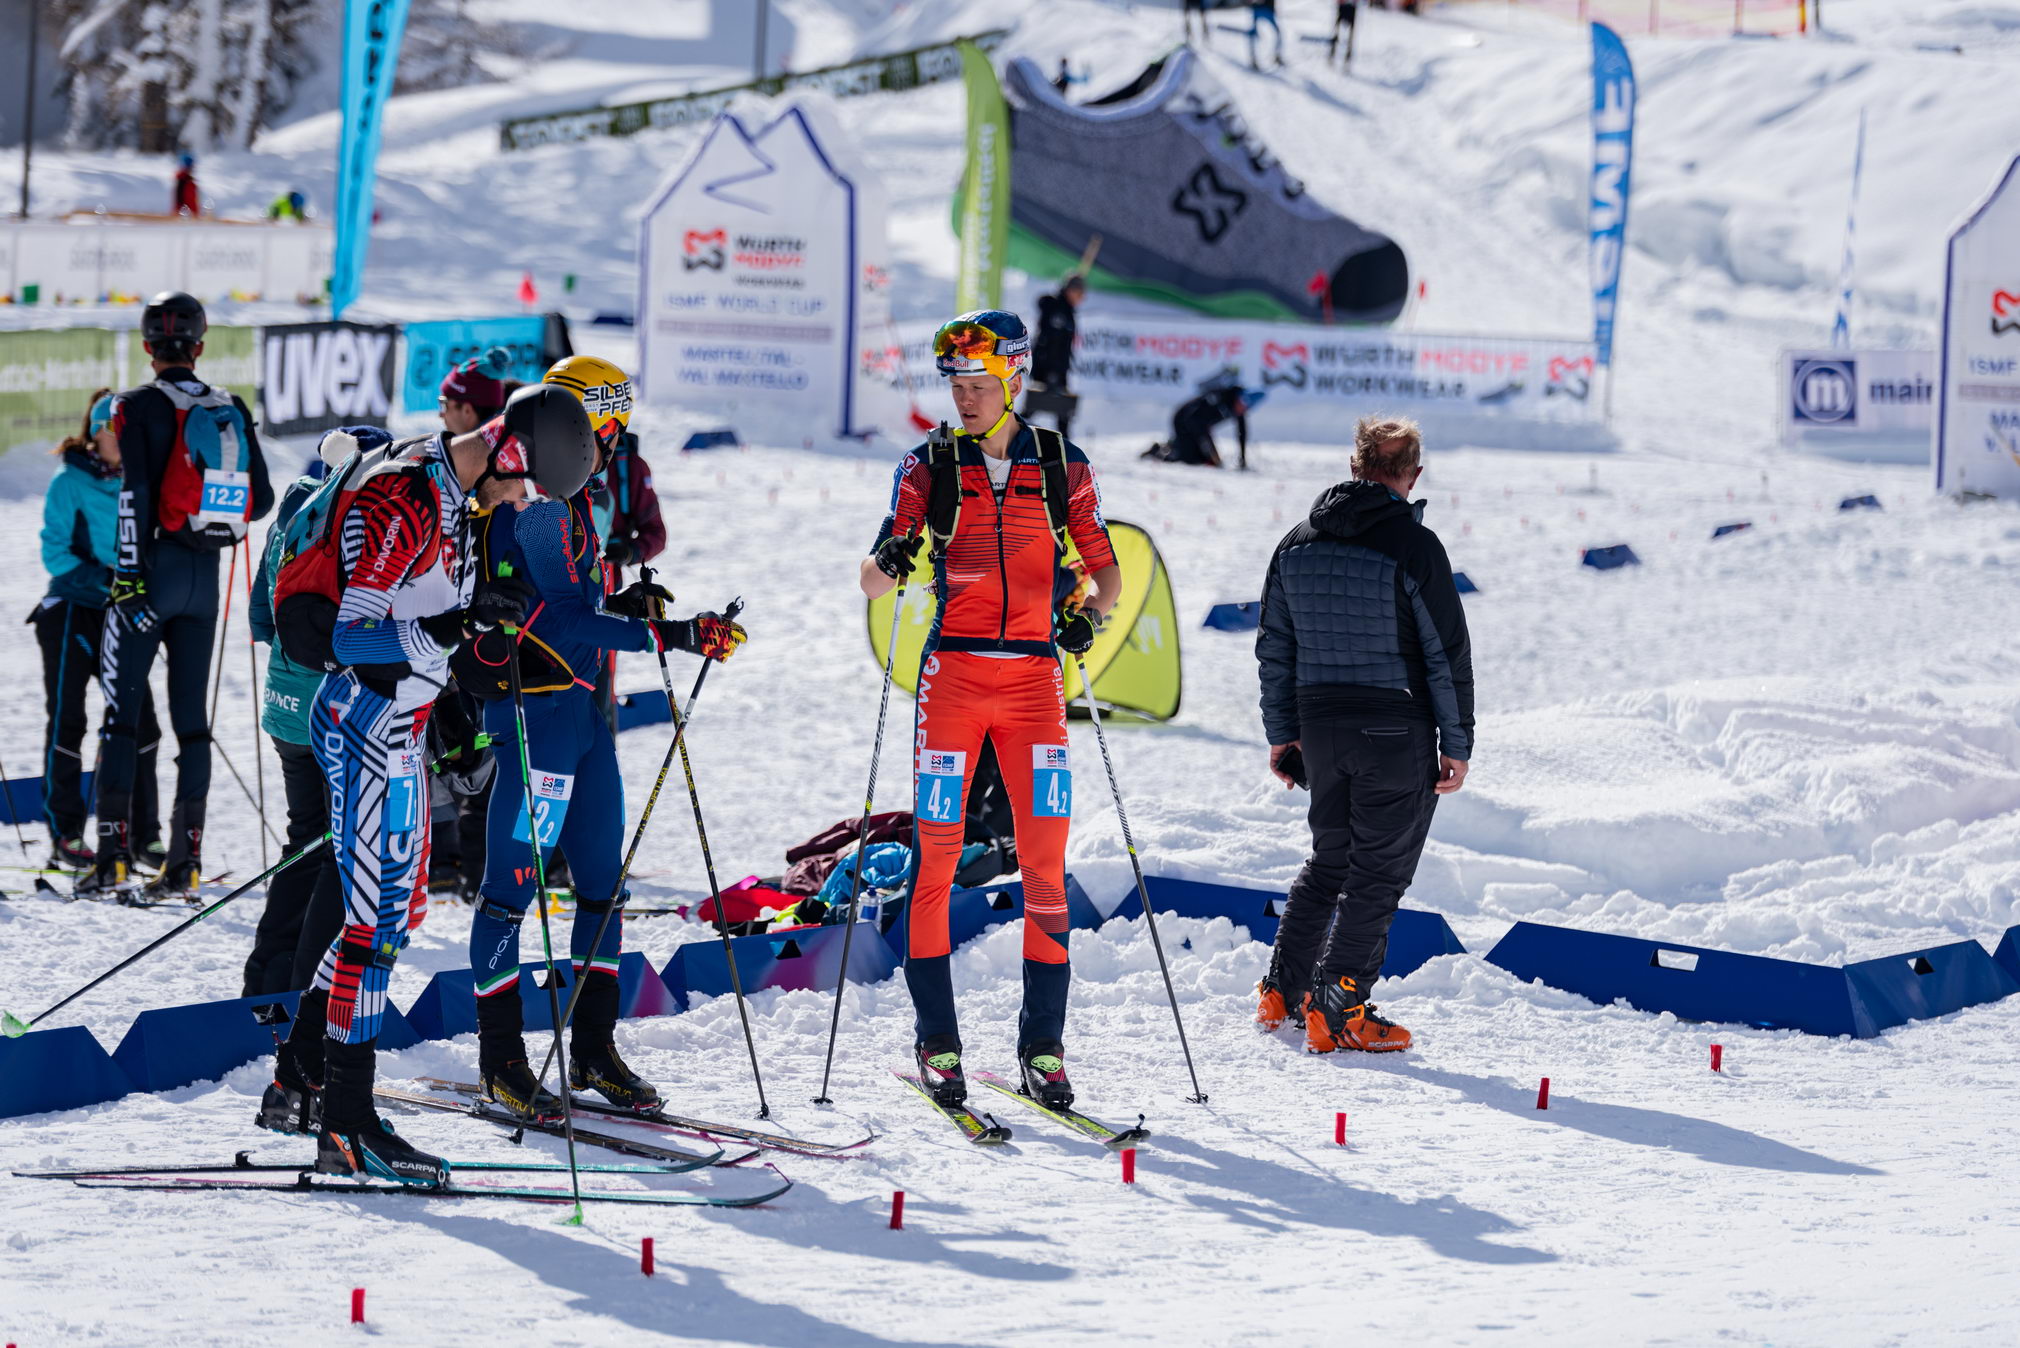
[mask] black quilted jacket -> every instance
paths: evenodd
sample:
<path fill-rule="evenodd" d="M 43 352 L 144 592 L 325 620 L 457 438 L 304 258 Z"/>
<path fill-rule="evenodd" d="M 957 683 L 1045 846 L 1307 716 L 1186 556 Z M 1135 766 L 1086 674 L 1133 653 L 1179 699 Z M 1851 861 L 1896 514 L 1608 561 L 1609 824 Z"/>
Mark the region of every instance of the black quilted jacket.
<path fill-rule="evenodd" d="M 1316 499 L 1308 519 L 1285 536 L 1273 557 L 1265 585 L 1257 644 L 1264 726 L 1272 745 L 1299 739 L 1302 718 L 1316 709 L 1384 711 L 1431 720 L 1438 728 L 1441 754 L 1461 761 L 1471 757 L 1474 721 L 1470 640 L 1447 554 L 1435 533 L 1419 521 L 1423 503 L 1410 504 L 1381 484 L 1351 480 L 1329 488 Z"/>

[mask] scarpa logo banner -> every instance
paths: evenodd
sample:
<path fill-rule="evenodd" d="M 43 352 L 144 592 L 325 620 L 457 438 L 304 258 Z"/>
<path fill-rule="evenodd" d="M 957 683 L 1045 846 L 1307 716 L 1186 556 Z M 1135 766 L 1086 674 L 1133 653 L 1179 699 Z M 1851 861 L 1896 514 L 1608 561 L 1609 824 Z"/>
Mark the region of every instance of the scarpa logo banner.
<path fill-rule="evenodd" d="M 403 327 L 406 351 L 401 410 L 408 412 L 430 412 L 436 409 L 441 381 L 454 366 L 480 356 L 492 347 L 503 347 L 512 357 L 506 378 L 535 383 L 545 374 L 545 318 L 538 314 L 494 318 L 413 323 Z"/>
<path fill-rule="evenodd" d="M 261 330 L 263 380 L 261 430 L 268 436 L 309 435 L 351 423 L 381 423 L 390 414 L 394 391 L 394 345 L 399 328 L 334 322 L 267 327 Z"/>

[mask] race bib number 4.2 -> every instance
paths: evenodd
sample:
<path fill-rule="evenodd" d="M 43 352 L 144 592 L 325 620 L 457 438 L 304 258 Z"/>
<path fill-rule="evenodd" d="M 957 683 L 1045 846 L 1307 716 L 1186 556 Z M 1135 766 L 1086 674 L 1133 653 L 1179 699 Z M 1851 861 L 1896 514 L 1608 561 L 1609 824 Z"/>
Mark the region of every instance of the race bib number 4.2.
<path fill-rule="evenodd" d="M 1033 745 L 1032 812 L 1035 817 L 1071 817 L 1072 785 L 1068 747 L 1064 745 Z"/>
<path fill-rule="evenodd" d="M 201 501 L 197 517 L 199 522 L 243 526 L 246 520 L 250 488 L 250 477 L 248 473 L 217 469 L 208 469 L 203 472 Z"/>
<path fill-rule="evenodd" d="M 935 751 L 927 749 L 921 751 L 919 760 L 917 816 L 922 821 L 938 823 L 957 823 L 963 818 L 962 803 L 965 774 L 966 752 Z"/>
<path fill-rule="evenodd" d="M 533 777 L 533 803 L 540 844 L 543 850 L 555 846 L 562 828 L 573 786 L 574 775 L 543 773 L 536 770 Z M 533 836 L 525 811 L 522 805 L 512 836 L 516 841 L 531 843 Z"/>

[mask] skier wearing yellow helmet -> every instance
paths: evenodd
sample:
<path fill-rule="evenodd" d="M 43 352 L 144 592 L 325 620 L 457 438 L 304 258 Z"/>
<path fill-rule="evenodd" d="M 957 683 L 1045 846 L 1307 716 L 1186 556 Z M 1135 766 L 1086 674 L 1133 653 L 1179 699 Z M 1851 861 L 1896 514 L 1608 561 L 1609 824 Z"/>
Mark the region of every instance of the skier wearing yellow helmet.
<path fill-rule="evenodd" d="M 549 369 L 544 381 L 568 387 L 582 396 L 606 453 L 591 489 L 591 500 L 605 561 L 610 564 L 615 582 L 622 581 L 622 568 L 649 563 L 665 548 L 666 534 L 650 470 L 640 453 L 638 437 L 628 429 L 635 393 L 626 372 L 607 360 L 588 356 L 570 356 Z"/>

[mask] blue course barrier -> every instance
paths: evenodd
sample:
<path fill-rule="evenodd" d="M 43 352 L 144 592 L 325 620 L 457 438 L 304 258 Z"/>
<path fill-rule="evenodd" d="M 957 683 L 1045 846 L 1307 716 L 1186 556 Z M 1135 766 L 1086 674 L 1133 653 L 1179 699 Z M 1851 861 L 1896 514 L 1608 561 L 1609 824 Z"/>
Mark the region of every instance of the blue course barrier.
<path fill-rule="evenodd" d="M 0 1119 L 93 1105 L 121 1097 L 135 1090 L 135 1083 L 83 1026 L 64 1027 L 30 1032 L 19 1038 L 0 1038 Z"/>
<path fill-rule="evenodd" d="M 692 433 L 682 446 L 682 452 L 738 447 L 741 443 L 734 429 L 721 429 L 710 431 L 700 431 Z"/>
<path fill-rule="evenodd" d="M 1584 549 L 1582 553 L 1582 565 L 1599 570 L 1611 570 L 1641 564 L 1640 559 L 1627 544 L 1619 544 L 1605 547 Z"/>
<path fill-rule="evenodd" d="M 473 972 L 467 968 L 437 972 L 407 1012 L 407 1020 L 419 1040 L 439 1040 L 477 1031 Z M 546 1031 L 554 1028 L 548 995 L 544 985 L 545 963 L 522 964 L 518 986 L 524 1009 L 524 1027 L 529 1030 Z M 565 960 L 557 960 L 555 967 L 564 1004 L 573 973 Z"/>
<path fill-rule="evenodd" d="M 1943 946 L 1846 965 L 1844 969 L 1855 1016 L 1874 1033 L 1918 1019 L 1932 1018 L 2000 999 L 2020 990 L 2020 981 L 1994 960 L 1976 940 L 1965 940 Z"/>
<path fill-rule="evenodd" d="M 111 1056 L 138 1090 L 157 1092 L 217 1078 L 274 1051 L 273 1032 L 284 1032 L 285 1020 L 270 1025 L 259 1020 L 256 1009 L 278 1004 L 292 1020 L 300 994 L 290 993 L 279 996 L 257 996 L 142 1011 Z M 388 1050 L 409 1047 L 420 1041 L 398 1009 L 388 1001 L 378 1043 Z"/>
<path fill-rule="evenodd" d="M 1840 503 L 1839 508 L 1840 512 L 1860 509 L 1883 510 L 1882 504 L 1876 496 L 1868 494 L 1844 498 Z"/>
<path fill-rule="evenodd" d="M 1452 574 L 1457 593 L 1462 594 L 1478 593 L 1478 587 L 1470 578 L 1466 572 L 1456 571 Z"/>
<path fill-rule="evenodd" d="M 994 925 L 1020 920 L 1024 916 L 1022 881 L 1011 881 L 950 891 L 949 930 L 951 948 L 959 948 Z M 1069 872 L 1065 884 L 1071 930 L 1089 930 L 1101 925 L 1102 917 L 1077 880 Z M 887 941 L 901 963 L 908 948 L 909 913 L 903 913 L 887 934 Z"/>
<path fill-rule="evenodd" d="M 1753 527 L 1751 521 L 1739 521 L 1719 525 L 1714 528 L 1711 536 L 1714 540 L 1749 530 Z"/>
<path fill-rule="evenodd" d="M 1209 609 L 1202 626 L 1209 629 L 1234 632 L 1253 630 L 1259 628 L 1261 601 L 1215 604 Z"/>
<path fill-rule="evenodd" d="M 1993 954 L 1994 961 L 2016 980 L 2020 982 L 2020 925 L 2007 928 Z"/>
<path fill-rule="evenodd" d="M 0 793 L 0 811 L 4 811 L 5 817 L 0 823 L 40 824 L 44 822 L 43 804 L 44 780 L 42 776 L 6 779 L 4 793 Z M 87 805 L 93 798 L 94 773 L 84 772 L 81 776 L 81 794 Z"/>
<path fill-rule="evenodd" d="M 1286 898 L 1284 892 L 1146 875 L 1145 884 L 1158 911 L 1196 918 L 1223 917 L 1248 928 L 1253 939 L 1273 944 Z M 1404 908 L 1396 913 L 1389 935 L 1389 946 L 1380 976 L 1400 978 L 1440 955 L 1464 953 L 1464 947 L 1441 914 Z M 1133 888 L 1111 916 L 1132 917 L 1141 915 L 1141 905 Z"/>
<path fill-rule="evenodd" d="M 653 969 L 641 952 L 629 951 L 621 955 L 619 973 L 620 991 L 619 1012 L 620 1018 L 639 1018 L 675 1014 L 686 1009 L 686 998 L 670 990 L 657 971 Z"/>
<path fill-rule="evenodd" d="M 834 988 L 840 971 L 846 928 L 840 924 L 731 938 L 740 977 L 745 993 L 766 989 L 801 990 Z M 680 945 L 662 976 L 669 992 L 677 996 L 729 994 L 733 989 L 720 939 L 708 939 Z M 849 952 L 849 981 L 853 984 L 876 983 L 890 976 L 899 962 L 873 922 L 859 921 Z"/>
<path fill-rule="evenodd" d="M 672 723 L 672 712 L 663 689 L 653 689 L 634 693 L 620 694 L 615 698 L 617 727 L 619 733 L 644 726 Z"/>

